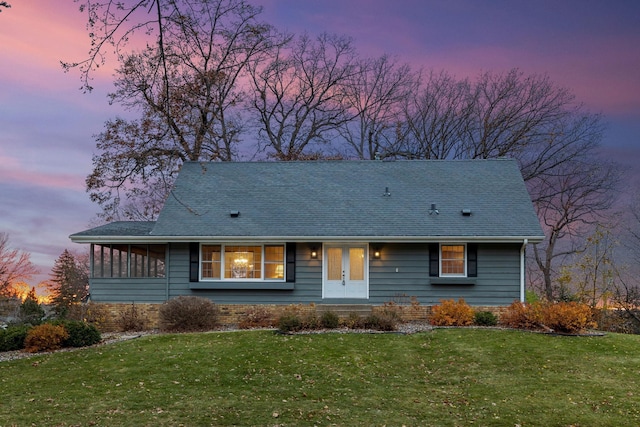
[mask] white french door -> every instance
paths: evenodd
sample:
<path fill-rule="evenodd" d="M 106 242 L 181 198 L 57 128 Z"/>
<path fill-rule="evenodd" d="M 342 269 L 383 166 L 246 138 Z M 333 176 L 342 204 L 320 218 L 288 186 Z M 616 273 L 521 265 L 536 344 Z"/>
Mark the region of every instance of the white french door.
<path fill-rule="evenodd" d="M 367 245 L 353 244 L 349 244 L 335 245 L 325 245 L 323 260 L 323 298 L 360 298 L 364 299 L 368 298 L 368 264 Z"/>

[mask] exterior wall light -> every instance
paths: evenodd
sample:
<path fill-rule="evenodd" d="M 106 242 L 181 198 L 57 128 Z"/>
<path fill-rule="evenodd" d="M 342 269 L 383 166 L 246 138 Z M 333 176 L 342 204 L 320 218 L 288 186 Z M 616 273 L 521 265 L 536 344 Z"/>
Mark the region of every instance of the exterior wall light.
<path fill-rule="evenodd" d="M 380 259 L 381 257 L 381 253 L 379 248 L 375 248 L 373 252 L 373 258 L 376 259 Z"/>
<path fill-rule="evenodd" d="M 311 259 L 318 259 L 318 253 L 317 248 L 313 247 L 312 246 L 310 255 Z"/>

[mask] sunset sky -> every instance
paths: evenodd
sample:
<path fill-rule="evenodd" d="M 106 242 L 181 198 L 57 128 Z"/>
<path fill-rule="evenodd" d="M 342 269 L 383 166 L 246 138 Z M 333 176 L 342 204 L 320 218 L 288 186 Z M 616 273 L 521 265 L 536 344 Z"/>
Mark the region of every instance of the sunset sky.
<path fill-rule="evenodd" d="M 547 74 L 556 84 L 569 88 L 590 111 L 603 114 L 608 127 L 603 143 L 604 155 L 633 168 L 640 160 L 640 1 L 552 0 L 548 1 L 524 0 L 256 0 L 251 3 L 264 6 L 263 19 L 277 27 L 298 34 L 307 31 L 311 36 L 324 31 L 352 36 L 361 55 L 376 56 L 388 53 L 418 68 L 445 70 L 458 77 L 474 77 L 483 71 L 505 71 L 516 67 L 528 74 Z M 93 136 L 102 130 L 103 123 L 122 111 L 108 104 L 106 95 L 112 88 L 112 62 L 95 75 L 94 90 L 91 94 L 82 94 L 78 72 L 63 73 L 60 60 L 71 61 L 84 59 L 89 48 L 85 17 L 72 0 L 9 0 L 12 8 L 0 11 L 0 232 L 9 233 L 11 247 L 30 252 L 32 261 L 42 272 L 31 281 L 33 285 L 47 278 L 55 260 L 65 248 L 78 251 L 84 248 L 69 242 L 68 235 L 89 227 L 99 209 L 90 202 L 84 186 L 84 179 L 91 171 L 95 142 Z"/>

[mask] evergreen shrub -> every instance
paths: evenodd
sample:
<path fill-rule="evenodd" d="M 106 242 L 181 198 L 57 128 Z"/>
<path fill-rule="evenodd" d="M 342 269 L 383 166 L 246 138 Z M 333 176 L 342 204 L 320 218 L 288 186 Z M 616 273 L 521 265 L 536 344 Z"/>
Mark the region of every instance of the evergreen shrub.
<path fill-rule="evenodd" d="M 52 324 L 64 327 L 68 334 L 68 338 L 64 341 L 63 346 L 66 347 L 83 347 L 98 344 L 101 340 L 101 335 L 97 328 L 94 325 L 79 321 L 71 320 L 57 320 L 59 321 L 52 322 Z"/>
<path fill-rule="evenodd" d="M 498 320 L 497 316 L 493 313 L 489 311 L 482 311 L 480 312 L 476 312 L 474 316 L 474 324 L 480 326 L 495 326 L 498 324 Z"/>
<path fill-rule="evenodd" d="M 339 316 L 335 313 L 331 311 L 327 311 L 322 314 L 320 320 L 320 324 L 323 328 L 332 329 L 338 328 L 340 321 Z"/>
<path fill-rule="evenodd" d="M 29 331 L 33 327 L 30 325 L 14 325 L 0 331 L 0 351 L 13 351 L 20 350 L 24 349 L 25 344 L 25 340 Z"/>
<path fill-rule="evenodd" d="M 278 319 L 278 330 L 285 333 L 299 331 L 303 329 L 303 324 L 300 318 L 295 314 L 285 314 Z"/>

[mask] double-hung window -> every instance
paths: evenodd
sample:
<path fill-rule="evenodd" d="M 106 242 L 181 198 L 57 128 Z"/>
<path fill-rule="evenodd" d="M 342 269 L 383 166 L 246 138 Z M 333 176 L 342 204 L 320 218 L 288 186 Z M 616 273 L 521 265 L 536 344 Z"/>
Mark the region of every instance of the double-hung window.
<path fill-rule="evenodd" d="M 440 247 L 440 277 L 467 277 L 466 245 L 462 244 L 442 244 Z"/>
<path fill-rule="evenodd" d="M 213 245 L 203 244 L 201 248 L 201 280 L 285 280 L 285 244 L 248 245 L 228 244 Z"/>

